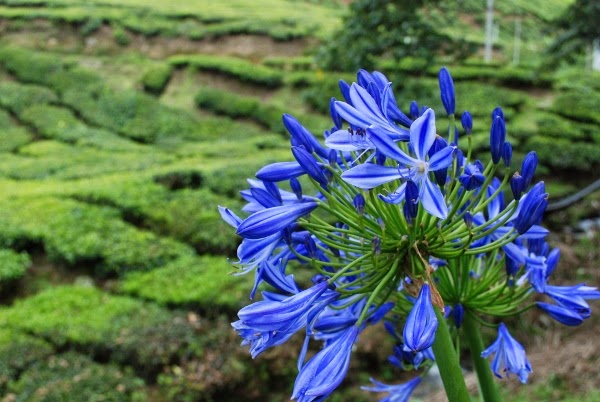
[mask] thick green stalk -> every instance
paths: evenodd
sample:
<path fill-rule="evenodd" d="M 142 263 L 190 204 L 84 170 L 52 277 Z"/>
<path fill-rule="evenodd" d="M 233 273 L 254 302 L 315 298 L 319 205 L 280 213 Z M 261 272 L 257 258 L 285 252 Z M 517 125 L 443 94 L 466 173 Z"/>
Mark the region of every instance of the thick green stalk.
<path fill-rule="evenodd" d="M 479 324 L 474 316 L 469 312 L 465 312 L 463 324 L 463 331 L 470 349 L 473 361 L 478 378 L 480 388 L 484 402 L 501 402 L 502 400 L 497 387 L 488 361 L 481 357 L 481 352 L 485 349 L 479 328 Z"/>
<path fill-rule="evenodd" d="M 449 402 L 470 402 L 470 399 L 459 362 L 446 321 L 440 309 L 436 307 L 434 307 L 438 323 L 433 349 L 435 357 Z"/>

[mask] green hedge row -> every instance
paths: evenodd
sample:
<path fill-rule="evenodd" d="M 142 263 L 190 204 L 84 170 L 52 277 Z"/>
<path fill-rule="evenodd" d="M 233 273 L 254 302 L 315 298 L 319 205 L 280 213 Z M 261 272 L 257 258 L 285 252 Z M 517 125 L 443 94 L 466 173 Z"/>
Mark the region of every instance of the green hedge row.
<path fill-rule="evenodd" d="M 0 243 L 5 246 L 21 248 L 33 243 L 41 243 L 51 260 L 62 261 L 71 264 L 88 264 L 95 267 L 98 275 L 121 273 L 134 270 L 147 270 L 155 268 L 182 256 L 194 254 L 190 247 L 171 239 L 159 237 L 148 231 L 140 230 L 121 220 L 120 212 L 112 208 L 91 205 L 71 200 L 48 197 L 26 198 L 18 197 L 0 201 L 0 221 L 4 230 L 0 234 Z"/>
<path fill-rule="evenodd" d="M 142 171 L 172 162 L 175 157 L 164 152 L 157 152 L 151 149 L 145 153 L 140 151 L 130 152 L 115 152 L 114 149 L 124 145 L 118 138 L 115 142 L 103 141 L 103 136 L 93 136 L 79 141 L 77 145 L 72 145 L 52 140 L 37 141 L 20 147 L 18 154 L 4 154 L 0 160 L 0 174 L 15 179 L 38 179 L 50 177 L 61 179 L 70 179 L 87 177 L 116 172 Z M 87 147 L 77 146 L 82 144 L 104 146 L 109 149 L 98 149 L 91 146 Z M 110 136 L 106 140 L 115 139 Z"/>
<path fill-rule="evenodd" d="M 592 123 L 600 125 L 600 115 L 599 111 L 600 99 L 600 91 L 595 91 L 589 88 L 578 91 L 567 91 L 560 94 L 556 97 L 551 108 L 556 113 L 570 118 L 577 121 L 587 123 Z"/>
<path fill-rule="evenodd" d="M 136 375 L 152 382 L 158 377 L 161 393 L 169 400 L 212 400 L 210 396 L 223 392 L 226 396 L 239 391 L 256 372 L 256 366 L 250 365 L 250 359 L 242 348 L 231 347 L 240 341 L 231 329 L 228 318 L 208 319 L 192 312 L 170 311 L 152 303 L 145 302 L 128 297 L 108 294 L 91 287 L 77 286 L 61 286 L 46 290 L 29 298 L 17 301 L 13 306 L 0 310 L 0 323 L 3 329 L 14 331 L 23 331 L 44 338 L 60 348 L 73 349 L 95 356 L 97 360 L 114 362 L 134 367 Z M 133 377 L 126 373 L 123 382 Z M 112 370 L 112 366 L 102 366 L 106 370 Z M 205 308 L 210 311 L 210 300 Z M 21 378 L 34 378 L 29 376 L 25 374 Z M 33 387 L 32 382 L 27 381 L 29 387 Z M 91 389 L 98 390 L 94 384 Z"/>
<path fill-rule="evenodd" d="M 153 66 L 143 74 L 142 79 L 142 85 L 144 90 L 154 95 L 160 95 L 163 91 L 171 78 L 172 70 L 173 69 L 171 65 L 165 63 Z"/>
<path fill-rule="evenodd" d="M 12 306 L 0 311 L 0 320 L 3 328 L 24 331 L 46 339 L 51 343 L 59 347 L 74 347 L 95 355 L 101 358 L 132 365 L 145 376 L 155 374 L 174 359 L 182 355 L 193 341 L 195 330 L 180 313 L 175 313 L 157 306 L 127 297 L 110 295 L 92 287 L 78 286 L 73 285 L 50 288 L 26 299 L 19 300 Z"/>
<path fill-rule="evenodd" d="M 54 92 L 45 87 L 33 84 L 23 84 L 15 82 L 0 82 L 0 107 L 9 110 L 14 113 L 19 114 L 26 108 L 32 105 L 40 105 L 58 102 L 58 98 Z"/>
<path fill-rule="evenodd" d="M 4 394 L 10 382 L 15 379 L 25 370 L 35 363 L 43 360 L 54 353 L 52 346 L 41 339 L 31 336 L 19 331 L 6 328 L 0 329 L 0 392 Z"/>
<path fill-rule="evenodd" d="M 33 140 L 33 134 L 24 127 L 18 125 L 7 111 L 0 109 L 0 152 L 12 152 L 27 144 Z"/>
<path fill-rule="evenodd" d="M 237 311 L 247 299 L 251 288 L 254 275 L 236 276 L 228 275 L 236 270 L 227 260 L 225 256 L 213 256 L 205 255 L 198 258 L 184 258 L 176 260 L 159 269 L 144 273 L 132 273 L 126 276 L 119 286 L 121 292 L 169 306 L 193 306 L 212 313 L 224 309 L 232 311 Z"/>
<path fill-rule="evenodd" d="M 258 99 L 250 97 L 240 96 L 227 91 L 211 88 L 205 88 L 197 93 L 195 100 L 196 104 L 201 108 L 233 118 L 249 118 L 272 131 L 287 134 L 282 122 L 282 115 L 289 110 L 273 105 L 265 104 Z M 300 115 L 296 114 L 296 118 L 309 129 L 316 133 L 320 133 L 325 129 L 330 128 L 326 119 L 320 116 Z"/>
<path fill-rule="evenodd" d="M 19 253 L 9 249 L 0 249 L 0 288 L 7 282 L 13 281 L 24 276 L 26 271 L 31 264 L 31 257 L 26 253 Z"/>
<path fill-rule="evenodd" d="M 9 399 L 18 402 L 65 401 L 75 398 L 84 401 L 144 402 L 148 400 L 148 396 L 144 381 L 133 374 L 130 370 L 121 368 L 112 364 L 98 364 L 88 357 L 74 352 L 66 353 L 52 356 L 44 360 L 38 361 L 19 376 L 18 380 L 10 384 L 8 391 Z"/>
<path fill-rule="evenodd" d="M 594 171 L 600 167 L 600 148 L 597 144 L 593 144 L 582 142 L 575 142 L 567 138 L 555 138 L 538 135 L 531 138 L 527 143 L 529 147 L 537 152 L 541 163 L 557 170 L 567 170 L 575 169 L 584 172 L 589 173 Z"/>
<path fill-rule="evenodd" d="M 185 66 L 189 65 L 196 69 L 203 71 L 212 71 L 235 78 L 243 82 L 274 88 L 281 86 L 283 82 L 283 74 L 277 70 L 239 58 L 197 54 L 199 55 L 177 55 L 169 57 L 168 62 L 177 67 Z"/>

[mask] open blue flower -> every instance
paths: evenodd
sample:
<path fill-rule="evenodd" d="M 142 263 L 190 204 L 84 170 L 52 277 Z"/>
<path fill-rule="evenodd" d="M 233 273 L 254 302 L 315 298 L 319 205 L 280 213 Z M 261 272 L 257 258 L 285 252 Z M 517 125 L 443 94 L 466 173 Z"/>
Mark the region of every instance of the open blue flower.
<path fill-rule="evenodd" d="M 529 375 L 532 371 L 530 364 L 526 357 L 524 347 L 510 335 L 504 323 L 501 323 L 498 332 L 498 337 L 495 342 L 482 352 L 481 356 L 485 358 L 495 353 L 491 366 L 493 372 L 498 378 L 502 378 L 501 371 L 502 367 L 508 378 L 510 372 L 517 375 L 522 383 L 526 383 Z"/>
<path fill-rule="evenodd" d="M 419 376 L 403 384 L 393 385 L 388 385 L 375 380 L 371 377 L 370 381 L 375 385 L 369 387 L 363 386 L 361 389 L 374 392 L 386 392 L 390 394 L 379 402 L 407 402 L 415 388 L 421 383 L 421 377 Z"/>
<path fill-rule="evenodd" d="M 296 379 L 293 392 L 292 399 L 296 399 L 300 402 L 322 401 L 337 388 L 344 378 L 348 369 L 349 365 L 352 348 L 357 337 L 359 330 L 356 326 L 351 326 L 343 331 L 338 338 L 331 342 L 307 362 L 301 369 Z"/>
<path fill-rule="evenodd" d="M 448 146 L 437 152 L 429 158 L 428 153 L 436 138 L 435 116 L 432 109 L 427 109 L 422 115 L 414 121 L 410 128 L 410 145 L 415 152 L 416 158 L 411 157 L 401 150 L 392 139 L 376 126 L 367 130 L 368 137 L 379 152 L 400 163 L 398 168 L 368 164 L 362 164 L 348 170 L 342 174 L 342 178 L 347 182 L 360 188 L 369 189 L 393 180 L 404 178 L 410 179 L 418 185 L 420 190 L 419 199 L 426 211 L 439 218 L 446 218 L 448 211 L 444 197 L 438 186 L 430 180 L 429 173 L 441 169 L 445 169 L 452 163 L 454 147 Z M 404 200 L 405 182 L 389 197 L 380 197 L 385 201 L 391 203 L 399 203 Z M 408 168 L 408 172 L 403 167 Z"/>

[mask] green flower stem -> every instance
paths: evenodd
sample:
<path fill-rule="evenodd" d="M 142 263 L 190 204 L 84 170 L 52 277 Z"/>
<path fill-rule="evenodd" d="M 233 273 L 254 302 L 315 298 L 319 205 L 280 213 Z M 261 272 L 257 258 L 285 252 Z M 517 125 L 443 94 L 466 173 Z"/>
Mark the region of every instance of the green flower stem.
<path fill-rule="evenodd" d="M 482 396 L 485 402 L 501 402 L 502 400 L 497 387 L 489 364 L 487 360 L 481 357 L 484 346 L 478 323 L 471 312 L 466 312 L 464 317 L 463 326 L 463 332 L 469 346 L 477 375 Z"/>
<path fill-rule="evenodd" d="M 433 346 L 434 355 L 436 360 L 448 399 L 450 402 L 470 402 L 470 397 L 464 379 L 456 351 L 454 347 L 450 333 L 441 309 L 434 307 L 435 314 L 438 320 L 438 325 Z"/>

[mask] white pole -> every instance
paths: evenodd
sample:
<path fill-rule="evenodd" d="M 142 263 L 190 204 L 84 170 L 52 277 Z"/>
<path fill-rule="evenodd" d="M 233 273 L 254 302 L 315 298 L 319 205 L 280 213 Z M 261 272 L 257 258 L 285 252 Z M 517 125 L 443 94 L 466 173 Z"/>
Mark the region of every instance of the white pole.
<path fill-rule="evenodd" d="M 513 57 L 513 63 L 514 65 L 518 65 L 520 60 L 520 39 L 522 27 L 521 18 L 519 17 L 518 16 L 515 20 L 514 46 Z"/>
<path fill-rule="evenodd" d="M 485 33 L 485 43 L 484 62 L 489 63 L 492 57 L 493 25 L 493 12 L 494 0 L 487 0 L 486 18 Z"/>
<path fill-rule="evenodd" d="M 592 70 L 596 71 L 600 71 L 600 38 L 596 38 L 593 42 L 592 49 Z"/>

